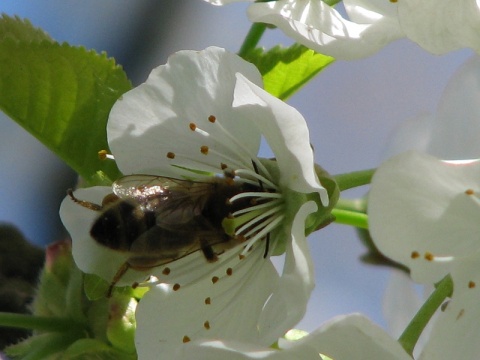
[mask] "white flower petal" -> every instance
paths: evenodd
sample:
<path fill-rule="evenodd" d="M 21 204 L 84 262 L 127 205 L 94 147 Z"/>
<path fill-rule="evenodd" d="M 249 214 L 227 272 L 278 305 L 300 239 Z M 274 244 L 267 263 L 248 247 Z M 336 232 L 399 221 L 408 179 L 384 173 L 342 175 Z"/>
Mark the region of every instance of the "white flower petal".
<path fill-rule="evenodd" d="M 68 195 L 63 201 L 60 208 L 60 216 L 63 223 L 72 238 L 72 252 L 75 262 L 79 269 L 86 273 L 93 273 L 110 282 L 118 270 L 128 258 L 128 255 L 108 248 L 99 244 L 89 236 L 89 232 L 95 220 L 100 213 L 86 208 L 74 202 Z M 97 204 L 101 204 L 103 197 L 112 192 L 111 187 L 93 187 L 86 189 L 78 189 L 73 193 L 78 199 L 93 202 Z M 135 281 L 142 281 L 146 277 L 145 273 L 134 272 L 133 270 L 126 273 L 119 283 L 121 285 L 131 284 Z"/>
<path fill-rule="evenodd" d="M 230 158 L 240 161 L 247 159 L 249 163 L 242 165 L 251 167 L 250 159 L 257 154 L 260 142 L 260 134 L 244 124 L 244 119 L 238 118 L 232 111 L 233 92 L 236 81 L 235 73 L 240 72 L 259 86 L 262 82 L 261 76 L 256 68 L 236 55 L 219 48 L 211 47 L 201 51 L 181 51 L 171 56 L 167 64 L 154 69 L 145 83 L 125 94 L 113 106 L 107 126 L 109 144 L 121 171 L 126 174 L 141 172 L 166 176 L 173 176 L 185 173 L 170 165 L 174 164 L 189 168 L 220 172 L 221 162 L 233 167 L 237 164 L 227 164 Z M 237 144 L 225 135 L 225 130 L 240 140 Z M 205 145 L 209 147 L 208 156 L 202 153 L 200 148 Z M 204 132 L 192 131 L 190 127 L 191 122 Z M 169 152 L 175 153 L 175 159 L 166 158 Z M 216 122 L 212 123 L 208 120 L 211 115 L 216 116 Z"/>
<path fill-rule="evenodd" d="M 480 353 L 480 341 L 479 343 L 480 324 L 479 320 L 480 316 L 479 297 L 480 299 L 480 286 L 457 292 L 457 283 L 455 283 L 455 288 L 453 297 L 449 302 L 444 311 L 439 313 L 437 320 L 434 324 L 431 335 L 420 356 L 419 360 L 450 359 L 477 360 Z M 480 284 L 480 279 L 478 270 L 480 265 L 477 259 L 475 266 L 475 273 L 477 284 Z"/>
<path fill-rule="evenodd" d="M 398 12 L 400 24 L 407 37 L 414 41 L 427 50 L 435 54 L 441 54 L 461 48 L 466 47 L 472 48 L 476 50 L 480 50 L 480 39 L 478 35 L 480 31 L 480 6 L 476 0 L 458 0 L 454 1 L 444 0 L 403 0 L 398 2 Z"/>
<path fill-rule="evenodd" d="M 480 153 L 480 122 L 478 116 L 480 112 L 480 56 L 474 55 L 456 72 L 449 82 L 443 93 L 431 130 L 430 141 L 427 152 L 443 159 L 465 159 L 478 157 Z"/>
<path fill-rule="evenodd" d="M 314 285 L 313 278 L 313 266 L 304 234 L 304 226 L 307 215 L 316 210 L 316 204 L 310 201 L 300 209 L 293 223 L 292 240 L 288 245 L 283 273 L 280 278 L 270 260 L 263 258 L 264 250 L 263 246 L 258 246 L 243 259 L 239 259 L 238 252 L 230 251 L 221 256 L 214 271 L 210 271 L 209 275 L 186 284 L 179 283 L 180 288 L 173 292 L 171 287 L 160 285 L 151 289 L 144 297 L 137 308 L 137 350 L 141 359 L 153 359 L 160 354 L 168 359 L 183 343 L 184 335 L 193 341 L 201 339 L 216 339 L 242 341 L 267 346 L 274 342 L 301 319 L 305 312 L 308 300 Z M 214 276 L 218 277 L 218 282 L 211 281 Z M 209 329 L 204 326 L 204 321 L 208 321 Z M 229 267 L 232 275 L 227 275 Z M 210 304 L 205 304 L 208 297 Z"/>
<path fill-rule="evenodd" d="M 384 295 L 382 312 L 387 323 L 388 329 L 393 336 L 398 337 L 401 335 L 413 317 L 418 311 L 423 303 L 419 296 L 414 289 L 413 283 L 409 276 L 404 272 L 396 269 L 393 269 Z"/>
<path fill-rule="evenodd" d="M 219 6 L 228 4 L 241 1 L 246 1 L 244 0 L 203 0 L 213 5 Z M 247 0 L 252 2 L 255 0 Z"/>
<path fill-rule="evenodd" d="M 248 9 L 248 16 L 252 22 L 263 22 L 275 25 L 298 42 L 321 53 L 332 56 L 338 59 L 350 60 L 368 56 L 376 52 L 388 43 L 404 36 L 395 17 L 390 15 L 397 6 L 389 2 L 382 6 L 377 5 L 373 6 L 367 3 L 360 7 L 350 6 L 351 18 L 362 19 L 364 23 L 357 23 L 345 19 L 336 10 L 319 0 L 281 0 L 262 3 L 252 4 Z M 386 13 L 376 12 L 379 7 Z M 385 9 L 388 4 L 391 9 Z"/>
<path fill-rule="evenodd" d="M 294 360 L 320 360 L 320 352 L 336 360 L 368 360 L 377 359 L 400 360 L 411 360 L 399 344 L 381 329 L 366 318 L 360 315 L 354 314 L 335 318 L 317 330 L 303 338 L 289 343 L 287 348 L 280 350 L 274 350 L 266 348 L 260 348 L 252 344 L 243 344 L 230 342 L 208 341 L 198 344 L 193 344 L 186 346 L 182 350 L 182 356 L 176 358 L 187 359 L 200 359 L 217 360 L 230 359 L 234 360 L 249 359 Z"/>
<path fill-rule="evenodd" d="M 455 165 L 440 161 L 431 156 L 414 152 L 407 152 L 391 159 L 381 165 L 373 177 L 369 199 L 368 209 L 370 230 L 374 242 L 383 254 L 409 267 L 414 280 L 421 283 L 432 283 L 438 281 L 450 272 L 455 261 L 480 251 L 480 245 L 478 241 L 478 220 L 480 216 L 480 204 L 476 195 L 468 195 L 465 191 L 469 189 L 480 191 L 478 180 L 480 176 L 480 162 L 476 161 L 461 165 Z M 425 258 L 425 254 L 433 254 L 434 260 L 430 261 Z M 420 256 L 415 257 L 414 252 Z"/>
<path fill-rule="evenodd" d="M 267 328 L 271 327 L 284 329 L 283 334 L 301 320 L 305 313 L 307 304 L 314 286 L 314 273 L 313 264 L 305 235 L 305 221 L 308 215 L 317 210 L 317 205 L 312 201 L 302 205 L 295 217 L 291 228 L 284 228 L 287 238 L 285 258 L 285 262 L 282 275 L 278 284 L 262 312 L 259 319 L 260 328 Z"/>
<path fill-rule="evenodd" d="M 263 258 L 264 249 L 261 245 L 240 261 L 237 253 L 232 256 L 208 276 L 186 285 L 180 283 L 180 288 L 176 291 L 162 284 L 151 289 L 144 297 L 138 306 L 136 317 L 137 323 L 136 344 L 139 357 L 143 359 L 172 358 L 175 351 L 182 346 L 185 335 L 191 340 L 217 338 L 250 342 L 266 345 L 271 343 L 286 330 L 273 326 L 268 328 L 258 326 L 258 316 L 277 283 L 279 277 L 270 260 Z M 216 276 L 218 281 L 211 281 Z M 232 272 L 228 276 L 229 268 Z M 282 317 L 283 313 L 276 316 Z"/>
<path fill-rule="evenodd" d="M 304 118 L 296 109 L 276 98 L 249 81 L 239 73 L 235 89 L 233 106 L 242 116 L 251 120 L 253 126 L 257 127 L 264 136 L 275 155 L 280 171 L 280 185 L 301 193 L 319 192 L 324 207 L 328 205 L 328 193 L 320 184 L 314 168 L 313 152 L 309 140 L 309 132 Z"/>

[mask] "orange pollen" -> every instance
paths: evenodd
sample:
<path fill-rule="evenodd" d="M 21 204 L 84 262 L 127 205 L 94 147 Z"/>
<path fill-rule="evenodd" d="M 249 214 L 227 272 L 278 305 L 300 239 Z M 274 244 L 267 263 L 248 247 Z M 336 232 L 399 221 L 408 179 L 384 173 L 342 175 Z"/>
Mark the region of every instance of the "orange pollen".
<path fill-rule="evenodd" d="M 190 122 L 189 127 L 192 131 L 195 131 L 197 127 L 196 124 L 192 123 L 191 124 Z"/>
<path fill-rule="evenodd" d="M 396 3 L 399 1 L 397 0 L 390 0 L 391 3 Z"/>
<path fill-rule="evenodd" d="M 208 120 L 212 123 L 214 123 L 216 121 L 216 117 L 214 115 L 210 115 L 208 118 Z"/>
<path fill-rule="evenodd" d="M 229 268 L 226 270 L 226 274 L 229 276 L 231 276 L 233 273 L 233 269 L 231 268 Z"/>
<path fill-rule="evenodd" d="M 171 271 L 170 268 L 167 267 L 163 269 L 162 274 L 167 275 L 169 275 Z"/>
<path fill-rule="evenodd" d="M 208 330 L 209 328 L 210 330 L 210 326 L 209 321 L 205 321 L 204 324 L 204 328 Z"/>
<path fill-rule="evenodd" d="M 424 255 L 424 258 L 428 261 L 433 261 L 434 259 L 434 257 L 432 253 L 428 252 L 427 251 Z"/>
<path fill-rule="evenodd" d="M 201 146 L 200 150 L 202 154 L 207 155 L 209 150 L 209 147 L 207 146 Z"/>
<path fill-rule="evenodd" d="M 211 303 L 211 298 L 209 297 L 208 296 L 205 300 L 205 304 L 208 305 L 212 304 Z"/>
<path fill-rule="evenodd" d="M 100 160 L 105 160 L 107 158 L 108 152 L 105 150 L 102 150 L 98 151 L 98 156 Z"/>
<path fill-rule="evenodd" d="M 465 194 L 470 195 L 474 195 L 474 193 L 475 193 L 473 189 L 467 189 L 465 192 Z"/>
<path fill-rule="evenodd" d="M 474 281 L 469 281 L 468 286 L 470 289 L 475 288 L 476 284 Z"/>
<path fill-rule="evenodd" d="M 177 283 L 173 285 L 173 289 L 174 291 L 178 291 L 180 289 L 180 285 Z"/>
<path fill-rule="evenodd" d="M 171 152 L 168 152 L 167 154 L 167 158 L 172 159 L 176 158 L 175 157 L 175 153 Z"/>
<path fill-rule="evenodd" d="M 187 343 L 191 341 L 191 339 L 189 337 L 185 335 L 182 340 L 184 342 L 182 343 Z"/>
<path fill-rule="evenodd" d="M 420 256 L 419 252 L 415 251 L 414 250 L 411 254 L 411 258 L 414 259 L 419 258 L 417 257 L 421 257 Z"/>
<path fill-rule="evenodd" d="M 216 282 L 218 282 L 219 278 L 217 276 L 213 276 L 211 280 L 214 285 Z"/>

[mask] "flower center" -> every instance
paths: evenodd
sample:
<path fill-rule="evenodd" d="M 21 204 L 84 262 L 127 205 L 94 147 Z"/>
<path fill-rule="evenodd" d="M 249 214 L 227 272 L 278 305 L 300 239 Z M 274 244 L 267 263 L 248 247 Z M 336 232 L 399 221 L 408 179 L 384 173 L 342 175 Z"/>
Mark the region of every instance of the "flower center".
<path fill-rule="evenodd" d="M 188 130 L 199 136 L 200 142 L 197 138 L 194 142 L 200 145 L 199 150 L 202 156 L 170 151 L 166 155 L 173 166 L 185 168 L 182 163 L 194 162 L 202 166 L 202 169 L 189 169 L 194 173 L 201 176 L 210 177 L 214 174 L 222 174 L 227 181 L 231 178 L 232 184 L 245 185 L 244 190 L 228 199 L 234 211 L 223 219 L 222 226 L 227 235 L 247 242 L 241 255 L 246 254 L 258 240 L 266 238 L 269 233 L 280 225 L 284 219 L 284 198 L 270 173 L 261 160 L 234 135 L 223 126 L 221 120 L 214 115 L 209 115 L 207 121 L 203 121 L 201 127 L 198 123 L 190 122 L 188 126 Z M 217 166 L 211 165 L 217 163 Z"/>

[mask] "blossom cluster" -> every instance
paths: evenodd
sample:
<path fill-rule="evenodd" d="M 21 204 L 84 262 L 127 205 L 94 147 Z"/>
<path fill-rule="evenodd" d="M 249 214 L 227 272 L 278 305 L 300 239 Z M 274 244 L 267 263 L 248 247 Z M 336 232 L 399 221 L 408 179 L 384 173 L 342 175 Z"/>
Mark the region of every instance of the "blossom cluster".
<path fill-rule="evenodd" d="M 316 165 L 306 120 L 296 109 L 264 90 L 260 72 L 255 66 L 223 48 L 210 47 L 200 51 L 180 51 L 170 56 L 167 63 L 154 69 L 145 83 L 124 94 L 112 107 L 106 128 L 111 155 L 123 175 L 110 186 L 79 188 L 64 199 L 59 214 L 71 237 L 73 258 L 80 271 L 97 276 L 110 284 L 107 295 L 115 297 L 120 287 L 133 285 L 147 288 L 135 309 L 135 347 L 139 359 L 320 359 L 327 356 L 333 359 L 412 359 L 405 347 L 362 314 L 340 315 L 304 337 L 293 340 L 286 334 L 303 318 L 314 285 L 313 264 L 306 236 L 335 220 L 334 211 L 340 192 L 334 178 Z M 480 62 L 476 56 L 453 78 L 437 114 L 428 117 L 428 137 L 415 149 L 390 158 L 374 172 L 367 199 L 368 230 L 374 246 L 384 257 L 408 270 L 412 281 L 431 287 L 450 277 L 455 289 L 436 317 L 432 330 L 421 352 L 420 359 L 475 359 L 480 351 L 478 332 L 480 273 L 478 222 L 480 215 L 480 164 L 477 149 L 479 88 L 477 79 Z M 318 52 L 348 61 L 370 56 L 394 40 L 406 37 L 431 53 L 442 54 L 464 47 L 480 50 L 480 5 L 477 1 L 415 0 L 384 1 L 368 0 L 343 0 L 344 12 L 321 0 L 283 0 L 251 3 L 247 10 L 250 21 L 274 25 L 298 42 Z M 275 158 L 267 159 L 259 155 L 262 139 L 267 143 Z M 205 0 L 216 6 L 236 1 Z M 279 270 L 276 261 L 278 255 L 284 256 Z"/>

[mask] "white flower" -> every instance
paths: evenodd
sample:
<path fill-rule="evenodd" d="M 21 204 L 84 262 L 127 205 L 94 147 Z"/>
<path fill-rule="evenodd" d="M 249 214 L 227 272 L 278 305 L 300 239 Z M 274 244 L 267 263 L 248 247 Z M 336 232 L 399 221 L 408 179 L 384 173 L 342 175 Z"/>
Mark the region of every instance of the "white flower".
<path fill-rule="evenodd" d="M 395 339 L 389 336 L 386 332 L 366 318 L 358 314 L 337 316 L 310 334 L 298 340 L 288 341 L 280 338 L 279 345 L 280 349 L 267 348 L 245 343 L 214 340 L 193 342 L 180 349 L 176 355 L 175 359 L 218 360 L 228 359 L 233 360 L 262 359 L 277 360 L 321 360 L 320 353 L 334 360 L 370 360 L 374 359 L 403 360 L 408 360 L 412 359 Z M 421 352 L 418 360 L 448 360 L 458 358 L 465 360 L 477 360 L 480 349 L 478 338 L 478 317 L 480 313 L 478 305 L 478 290 L 474 296 L 468 296 L 468 302 L 461 299 L 453 299 L 441 314 L 428 342 Z"/>
<path fill-rule="evenodd" d="M 293 341 L 286 341 L 282 339 L 279 343 L 281 349 L 263 348 L 251 344 L 220 341 L 216 340 L 192 343 L 180 350 L 176 358 L 204 360 L 221 360 L 225 359 L 234 360 L 259 359 L 284 360 L 321 360 L 320 353 L 336 360 L 368 360 L 377 359 L 400 360 L 411 360 L 410 356 L 403 350 L 399 343 L 388 335 L 380 328 L 361 315 L 353 314 L 354 315 L 340 316 L 333 319 L 317 330 L 299 340 Z"/>
<path fill-rule="evenodd" d="M 425 284 L 432 284 L 438 281 L 471 258 L 480 256 L 480 243 L 477 238 L 480 231 L 480 203 L 477 193 L 479 192 L 480 162 L 477 160 L 453 163 L 439 160 L 432 156 L 416 152 L 408 152 L 392 158 L 380 166 L 373 177 L 368 200 L 369 228 L 374 242 L 383 254 L 411 269 L 412 280 Z M 468 286 L 470 279 L 468 274 L 464 274 L 467 278 L 454 283 L 456 290 L 463 286 Z"/>
<path fill-rule="evenodd" d="M 413 280 L 425 284 L 432 284 L 439 281 L 447 274 L 451 274 L 454 284 L 454 292 L 446 308 L 438 315 L 429 338 L 421 354 L 420 359 L 451 359 L 461 354 L 461 359 L 477 359 L 480 348 L 478 340 L 480 308 L 478 304 L 480 284 L 480 244 L 478 240 L 480 209 L 479 191 L 480 161 L 476 160 L 453 162 L 441 161 L 429 155 L 411 151 L 397 156 L 382 164 L 373 177 L 368 206 L 370 230 L 374 242 L 381 252 L 392 259 L 405 265 L 410 268 Z"/>
<path fill-rule="evenodd" d="M 241 227 L 243 222 L 235 223 L 235 235 L 246 240 L 241 245 L 218 255 L 218 261 L 208 263 L 200 250 L 173 262 L 141 272 L 129 269 L 118 283 L 123 285 L 144 280 L 148 274 L 159 278 L 159 284 L 151 288 L 138 305 L 136 317 L 137 323 L 136 344 L 139 357 L 143 359 L 170 358 L 175 349 L 190 341 L 212 338 L 237 341 L 246 341 L 268 346 L 301 319 L 314 284 L 312 264 L 305 237 L 306 217 L 328 203 L 328 195 L 316 176 L 307 126 L 302 116 L 294 109 L 260 89 L 261 76 L 255 67 L 223 49 L 211 47 L 203 51 L 182 51 L 171 56 L 167 64 L 154 69 L 146 82 L 123 96 L 112 108 L 107 129 L 109 144 L 118 166 L 124 174 L 146 174 L 204 181 L 209 173 L 223 176 L 224 165 L 236 174 L 238 180 L 258 186 L 256 194 L 241 194 L 239 198 L 250 196 L 262 203 L 246 211 L 252 215 L 255 227 L 250 233 Z M 110 282 L 129 255 L 99 245 L 90 236 L 88 231 L 98 214 L 65 198 L 61 208 L 62 220 L 72 236 L 74 259 L 82 271 L 99 275 Z M 74 195 L 79 199 L 99 203 L 112 189 L 107 186 L 77 190 Z M 264 258 L 267 232 L 270 236 L 270 255 L 287 248 L 282 276 L 278 274 L 269 258 Z M 261 136 L 267 141 L 275 155 L 277 162 L 257 159 Z M 236 222 L 243 214 L 233 214 Z"/>
<path fill-rule="evenodd" d="M 414 152 L 407 152 L 391 159 L 380 166 L 373 178 L 368 207 L 370 230 L 374 241 L 381 251 L 386 255 L 410 268 L 413 279 L 421 283 L 430 284 L 441 279 L 460 263 L 477 252 L 476 234 L 480 228 L 475 218 L 477 207 L 477 198 L 475 194 L 471 195 L 466 194 L 467 190 L 479 190 L 477 174 L 480 164 L 476 161 L 467 161 L 454 163 L 439 160 L 432 156 Z M 479 56 L 474 56 L 461 67 L 450 81 L 442 97 L 436 114 L 410 121 L 395 142 L 397 148 L 410 139 L 418 139 L 417 133 L 421 133 L 422 137 L 421 141 L 413 144 L 417 149 L 449 159 L 476 157 L 480 149 L 477 141 L 480 134 L 480 124 L 478 120 L 480 89 L 478 80 L 480 65 Z M 426 252 L 438 257 L 429 262 L 419 258 L 412 259 L 412 252 L 417 252 L 424 257 Z"/>
<path fill-rule="evenodd" d="M 377 0 L 343 0 L 348 19 L 344 18 L 340 13 L 321 0 L 280 0 L 252 4 L 247 11 L 251 22 L 262 22 L 275 25 L 296 41 L 324 54 L 347 60 L 365 57 L 375 53 L 387 44 L 399 38 L 406 37 L 415 42 L 425 49 L 435 54 L 441 54 L 464 47 L 480 50 L 480 40 L 478 36 L 480 29 L 480 6 L 476 0 L 461 0 L 452 2 L 448 0 L 403 0 L 399 1 Z M 208 1 L 217 5 L 220 5 L 231 1 Z"/>
<path fill-rule="evenodd" d="M 476 218 L 479 214 L 478 198 L 468 190 L 478 190 L 479 161 L 449 162 L 441 161 L 431 156 L 410 152 L 392 158 L 380 167 L 373 179 L 369 200 L 369 220 L 372 237 L 381 252 L 411 268 L 411 276 L 415 281 L 431 285 L 450 272 L 454 282 L 454 293 L 445 310 L 437 313 L 438 318 L 431 322 L 432 330 L 422 351 L 420 359 L 451 359 L 461 354 L 462 359 L 476 359 L 480 350 L 476 335 L 480 330 L 477 319 L 480 311 L 478 304 L 480 273 L 478 237 L 480 227 Z M 478 157 L 480 126 L 478 118 L 480 88 L 478 80 L 480 65 L 479 56 L 474 56 L 454 74 L 445 90 L 436 113 L 411 119 L 402 127 L 394 142 L 394 151 L 404 150 L 410 146 L 437 156 L 449 159 Z M 391 316 L 398 315 L 398 308 L 393 303 Z M 394 300 L 404 302 L 409 299 L 403 288 L 403 299 Z"/>

